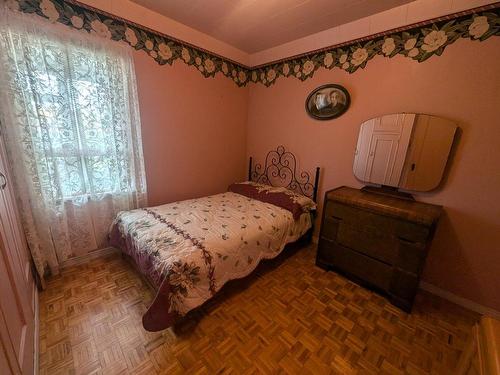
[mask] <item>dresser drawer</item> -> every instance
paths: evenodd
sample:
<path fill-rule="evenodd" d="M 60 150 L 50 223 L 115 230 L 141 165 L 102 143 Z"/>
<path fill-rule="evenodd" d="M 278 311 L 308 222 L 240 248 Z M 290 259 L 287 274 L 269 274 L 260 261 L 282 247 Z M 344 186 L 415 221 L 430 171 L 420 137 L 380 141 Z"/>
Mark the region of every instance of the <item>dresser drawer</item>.
<path fill-rule="evenodd" d="M 344 246 L 388 264 L 397 266 L 410 272 L 419 273 L 427 251 L 424 243 L 406 241 L 394 236 L 388 236 L 373 228 L 369 227 L 355 227 L 343 221 L 339 221 L 334 241 Z"/>
<path fill-rule="evenodd" d="M 340 270 L 345 272 L 374 286 L 384 290 L 388 290 L 391 283 L 392 267 L 352 250 L 328 240 L 324 238 L 320 238 L 318 248 L 318 258 L 321 263 L 331 265 Z"/>
<path fill-rule="evenodd" d="M 331 218 L 325 217 L 321 228 L 320 235 L 323 237 L 333 241 L 336 240 L 338 232 L 340 221 L 338 219 L 330 217 Z"/>
<path fill-rule="evenodd" d="M 427 248 L 426 244 L 419 243 L 415 243 L 399 239 L 398 243 L 399 242 L 397 259 L 394 265 L 402 269 L 415 274 L 418 275 L 421 273 L 427 254 Z"/>
<path fill-rule="evenodd" d="M 388 292 L 393 295 L 398 297 L 409 301 L 413 301 L 417 290 L 419 281 L 418 276 L 412 273 L 409 273 L 404 270 L 395 267 L 391 280 L 391 284 Z"/>
<path fill-rule="evenodd" d="M 392 265 L 397 262 L 399 250 L 399 242 L 397 238 L 392 236 L 388 236 L 383 232 L 371 227 L 361 227 L 349 225 L 349 222 L 340 221 L 338 228 L 336 240 L 339 244 L 362 253 L 376 259 Z"/>
<path fill-rule="evenodd" d="M 428 227 L 407 221 L 394 218 L 366 210 L 360 209 L 342 204 L 334 201 L 328 201 L 326 205 L 325 214 L 325 219 L 330 218 L 343 221 L 357 227 L 368 227 L 377 229 L 377 231 L 412 242 L 420 242 L 425 243 L 429 237 L 430 231 Z"/>

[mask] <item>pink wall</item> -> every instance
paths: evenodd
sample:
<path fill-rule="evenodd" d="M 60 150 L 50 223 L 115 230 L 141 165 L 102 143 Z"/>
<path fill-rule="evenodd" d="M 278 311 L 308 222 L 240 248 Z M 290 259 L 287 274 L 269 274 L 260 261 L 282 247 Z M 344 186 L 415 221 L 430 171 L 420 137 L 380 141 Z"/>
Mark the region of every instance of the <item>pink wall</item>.
<path fill-rule="evenodd" d="M 447 48 L 443 55 L 419 64 L 400 56 L 389 59 L 378 57 L 369 62 L 366 68 L 351 75 L 339 70 L 319 70 L 312 79 L 301 82 L 292 78 L 279 80 L 270 88 L 252 84 L 246 88 L 239 88 L 230 80 L 220 75 L 205 79 L 192 67 L 176 61 L 171 68 L 159 66 L 143 52 L 134 53 L 142 122 L 144 152 L 150 204 L 154 205 L 224 191 L 229 183 L 245 178 L 247 156 L 259 157 L 280 143 L 298 154 L 303 167 L 311 170 L 317 165 L 323 167 L 320 196 L 327 190 L 341 185 L 362 186 L 352 175 L 353 152 L 360 123 L 364 120 L 381 114 L 404 111 L 433 114 L 456 120 L 463 131 L 445 186 L 436 192 L 417 195 L 417 199 L 444 205 L 447 213 L 441 222 L 424 271 L 424 280 L 475 302 L 500 310 L 500 294 L 496 287 L 500 280 L 500 175 L 498 171 L 500 128 L 498 123 L 500 116 L 500 73 L 495 64 L 500 60 L 500 40 L 494 38 L 481 43 L 462 40 Z M 350 91 L 352 99 L 351 109 L 339 119 L 327 122 L 318 122 L 309 118 L 304 111 L 304 99 L 312 89 L 327 82 L 341 83 Z"/>
<path fill-rule="evenodd" d="M 213 78 L 204 78 L 195 68 L 178 61 L 174 62 L 172 66 L 160 66 L 141 50 L 134 54 L 142 127 L 142 135 L 148 191 L 149 204 L 153 205 L 225 191 L 230 183 L 244 178 L 247 163 L 245 153 L 248 88 L 239 88 L 229 79 L 220 74 Z"/>
<path fill-rule="evenodd" d="M 448 47 L 441 57 L 434 57 L 420 64 L 401 56 L 391 58 L 375 57 L 364 69 L 350 75 L 338 69 L 317 71 L 312 79 L 301 82 L 292 78 L 280 79 L 270 89 L 259 85 L 250 85 L 247 132 L 247 154 L 258 157 L 281 143 L 298 155 L 303 167 L 311 170 L 318 164 L 322 169 L 320 197 L 327 190 L 341 185 L 362 186 L 353 176 L 352 165 L 359 127 L 362 121 L 382 114 L 398 112 L 417 112 L 437 115 L 457 121 L 463 132 L 446 182 L 440 190 L 425 194 L 416 194 L 417 200 L 444 205 L 447 214 L 441 221 L 426 264 L 423 279 L 436 286 L 483 305 L 500 310 L 500 177 L 499 169 L 500 149 L 500 72 L 497 65 L 500 60 L 500 39 L 492 38 L 482 43 L 461 40 Z M 311 120 L 304 111 L 304 99 L 313 88 L 326 83 L 339 83 L 349 90 L 352 100 L 350 110 L 337 120 L 323 122 Z"/>

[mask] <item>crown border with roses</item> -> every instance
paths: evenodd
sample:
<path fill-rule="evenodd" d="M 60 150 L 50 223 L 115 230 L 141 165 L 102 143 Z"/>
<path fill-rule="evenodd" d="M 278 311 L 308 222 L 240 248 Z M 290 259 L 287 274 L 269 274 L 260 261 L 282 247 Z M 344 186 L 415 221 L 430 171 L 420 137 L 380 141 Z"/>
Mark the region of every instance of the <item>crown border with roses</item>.
<path fill-rule="evenodd" d="M 447 46 L 462 38 L 467 38 L 473 41 L 483 41 L 491 37 L 500 35 L 500 2 L 376 34 L 254 67 L 249 67 L 199 47 L 97 9 L 80 3 L 75 0 L 6 0 L 8 6 L 12 9 L 41 16 L 52 22 L 56 22 L 118 41 L 124 41 L 137 50 L 143 50 L 160 65 L 170 65 L 177 60 L 195 68 L 206 78 L 215 76 L 219 72 L 241 87 L 249 82 L 260 83 L 268 87 L 275 83 L 278 78 L 293 77 L 302 81 L 312 77 L 319 68 L 329 69 L 338 68 L 350 73 L 363 69 L 372 58 L 378 55 L 391 58 L 397 55 L 402 55 L 422 63 L 434 55 L 440 56 Z"/>

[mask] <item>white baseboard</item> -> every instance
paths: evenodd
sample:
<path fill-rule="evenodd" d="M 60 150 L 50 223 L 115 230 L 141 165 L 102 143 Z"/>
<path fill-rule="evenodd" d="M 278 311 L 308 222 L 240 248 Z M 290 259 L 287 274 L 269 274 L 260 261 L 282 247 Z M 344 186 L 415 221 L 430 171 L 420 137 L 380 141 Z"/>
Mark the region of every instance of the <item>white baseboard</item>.
<path fill-rule="evenodd" d="M 60 264 L 59 268 L 62 269 L 69 267 L 86 263 L 93 259 L 121 252 L 118 248 L 108 247 L 102 249 L 96 250 L 80 256 L 68 259 Z"/>
<path fill-rule="evenodd" d="M 500 320 L 500 311 L 484 306 L 472 301 L 454 294 L 424 281 L 420 281 L 419 288 L 442 298 L 456 304 L 474 312 L 476 312 L 482 315 L 487 315 L 495 318 Z M 313 236 L 312 241 L 314 244 L 318 244 L 319 236 Z"/>
<path fill-rule="evenodd" d="M 462 297 L 456 295 L 448 291 L 444 290 L 429 283 L 421 281 L 419 287 L 421 289 L 454 303 L 467 309 L 478 313 L 482 315 L 487 315 L 495 318 L 500 320 L 500 312 L 494 309 L 484 306 L 472 301 Z"/>
<path fill-rule="evenodd" d="M 40 344 L 39 346 L 40 335 L 40 331 L 39 308 L 39 294 L 37 286 L 34 286 L 35 290 L 34 312 L 35 316 L 34 327 L 34 359 L 33 357 L 34 363 L 34 375 L 39 375 L 39 352 Z"/>

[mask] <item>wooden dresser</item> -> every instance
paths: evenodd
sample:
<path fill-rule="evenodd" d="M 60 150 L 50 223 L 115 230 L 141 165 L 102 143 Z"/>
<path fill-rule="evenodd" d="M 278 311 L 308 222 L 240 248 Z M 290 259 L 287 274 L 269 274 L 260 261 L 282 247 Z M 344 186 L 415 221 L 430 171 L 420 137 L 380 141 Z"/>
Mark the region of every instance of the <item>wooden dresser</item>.
<path fill-rule="evenodd" d="M 418 286 L 421 272 L 425 261 L 429 245 L 433 236 L 437 222 L 442 212 L 442 207 L 378 194 L 347 187 L 341 187 L 326 192 L 316 264 L 325 269 L 332 269 L 341 273 L 358 283 L 380 292 L 387 296 L 392 303 L 410 313 Z"/>

